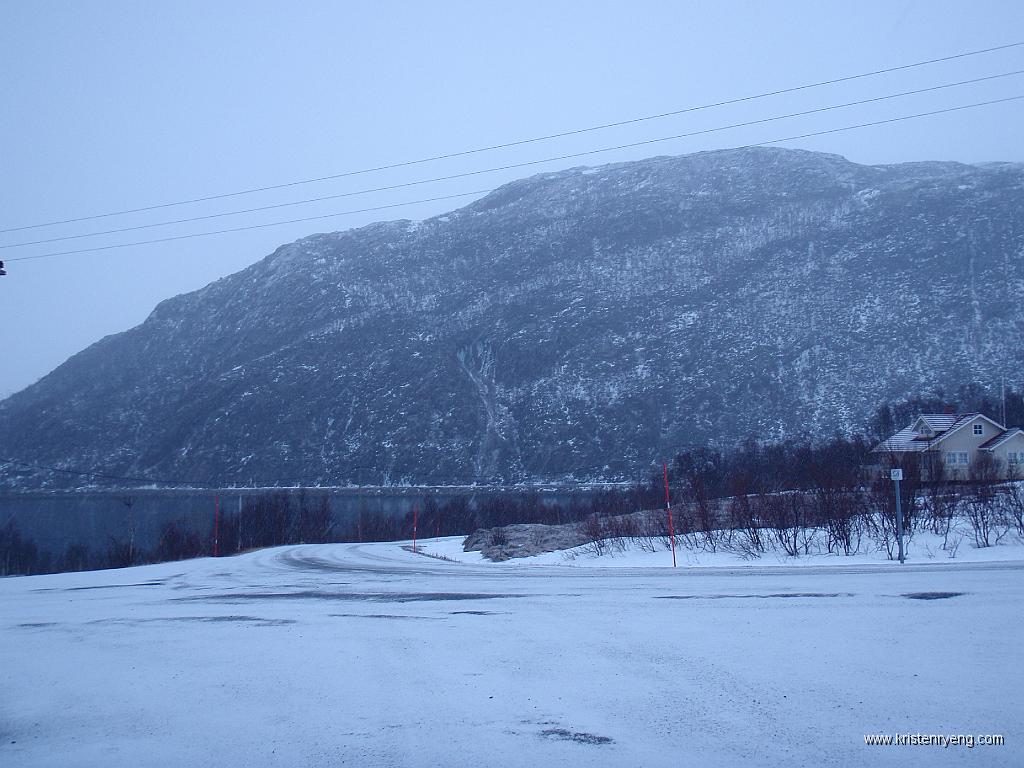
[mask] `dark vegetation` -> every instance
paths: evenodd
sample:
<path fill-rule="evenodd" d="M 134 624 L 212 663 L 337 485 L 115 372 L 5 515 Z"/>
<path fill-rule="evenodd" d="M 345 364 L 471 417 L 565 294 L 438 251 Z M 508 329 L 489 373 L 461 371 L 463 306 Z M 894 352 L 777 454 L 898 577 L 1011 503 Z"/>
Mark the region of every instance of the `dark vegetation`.
<path fill-rule="evenodd" d="M 884 404 L 878 407 L 868 426 L 868 435 L 877 442 L 908 425 L 918 413 L 942 413 L 950 410 L 961 413 L 974 412 L 984 413 L 1007 427 L 1024 427 L 1024 390 L 1017 391 L 1010 387 L 1006 387 L 1005 398 L 999 390 L 990 390 L 976 383 L 961 386 L 955 393 L 948 393 L 940 389 L 929 394 L 913 396 L 893 404 Z M 1002 415 L 1005 409 L 1005 421 Z"/>
<path fill-rule="evenodd" d="M 970 543 L 979 547 L 995 545 L 1011 531 L 1024 536 L 1024 488 L 1019 484 L 997 484 L 995 468 L 979 461 L 966 482 L 952 483 L 942 476 L 941 467 L 931 467 L 931 475 L 911 457 L 880 457 L 870 452 L 877 442 L 910 422 L 920 412 L 976 411 L 1001 419 L 1001 400 L 974 384 L 951 397 L 941 392 L 879 407 L 864 435 L 837 435 L 828 440 L 794 439 L 762 444 L 752 439 L 732 450 L 690 448 L 677 455 L 668 467 L 675 533 L 686 547 L 711 552 L 724 549 L 754 558 L 771 548 L 797 557 L 822 544 L 828 552 L 849 555 L 873 547 L 896 556 L 894 486 L 878 463 L 899 462 L 905 472 L 900 496 L 908 534 L 924 529 L 943 536 L 947 551 L 953 557 L 963 535 L 953 524 L 957 519 L 969 522 Z M 667 545 L 669 534 L 661 470 L 631 487 L 585 494 L 567 504 L 548 503 L 532 492 L 474 500 L 459 498 L 441 505 L 428 495 L 404 516 L 358 515 L 343 522 L 334 520 L 327 495 L 315 491 L 277 492 L 251 499 L 238 512 L 221 514 L 211 530 L 197 531 L 180 520 L 166 523 L 154 548 L 138 548 L 132 535 L 111 538 L 103 549 L 90 549 L 75 543 L 59 554 L 43 551 L 10 521 L 0 528 L 0 575 L 33 574 L 112 568 L 206 556 L 224 556 L 259 548 L 286 544 L 402 540 L 412 538 L 415 519 L 419 538 L 458 535 L 520 523 L 577 524 L 595 550 L 635 543 L 651 549 Z M 1010 390 L 1005 397 L 1006 426 L 1024 425 L 1024 394 Z"/>

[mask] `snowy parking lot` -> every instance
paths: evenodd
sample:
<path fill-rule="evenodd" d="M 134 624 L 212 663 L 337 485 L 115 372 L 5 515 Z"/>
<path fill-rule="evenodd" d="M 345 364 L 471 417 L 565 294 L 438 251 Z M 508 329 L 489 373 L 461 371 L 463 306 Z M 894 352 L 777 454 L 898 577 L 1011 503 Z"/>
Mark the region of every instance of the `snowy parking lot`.
<path fill-rule="evenodd" d="M 288 546 L 229 558 L 196 560 L 110 571 L 0 579 L 0 764 L 7 766 L 531 766 L 693 766 L 1024 765 L 1023 562 L 945 562 L 701 568 L 611 568 L 519 563 L 456 563 L 415 554 L 394 543 Z M 1003 745 L 865 745 L 866 735 L 1001 736 Z"/>

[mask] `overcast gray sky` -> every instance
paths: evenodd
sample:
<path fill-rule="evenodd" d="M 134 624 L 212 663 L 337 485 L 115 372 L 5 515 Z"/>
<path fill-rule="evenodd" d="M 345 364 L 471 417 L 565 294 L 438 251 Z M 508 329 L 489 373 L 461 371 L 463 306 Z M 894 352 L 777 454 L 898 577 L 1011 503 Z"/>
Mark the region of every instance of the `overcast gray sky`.
<path fill-rule="evenodd" d="M 645 2 L 302 2 L 67 2 L 0 0 L 0 230 L 93 215 L 362 169 L 694 106 L 1024 40 L 1024 2 L 1001 2 Z M 216 236 L 25 261 L 21 257 L 325 214 L 489 189 L 511 179 L 560 168 L 742 145 L 908 114 L 1024 94 L 1024 76 L 1014 76 L 826 113 L 466 178 L 193 223 L 0 250 L 10 273 L 0 280 L 0 398 L 27 386 L 93 341 L 142 322 L 157 302 L 243 268 L 296 237 L 394 218 L 424 218 L 469 202 L 471 197 Z M 511 149 L 228 199 L 65 225 L 0 233 L 1 246 L 339 194 L 579 152 L 1024 69 L 1024 46 L 956 61 Z M 1024 160 L 1024 101 L 783 143 L 843 155 L 857 162 Z"/>

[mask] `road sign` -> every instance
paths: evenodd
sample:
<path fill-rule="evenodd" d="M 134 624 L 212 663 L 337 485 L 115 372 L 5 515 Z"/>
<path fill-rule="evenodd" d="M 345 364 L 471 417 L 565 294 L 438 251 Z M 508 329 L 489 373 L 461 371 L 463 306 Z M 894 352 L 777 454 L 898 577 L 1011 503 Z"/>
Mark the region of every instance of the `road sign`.
<path fill-rule="evenodd" d="M 891 470 L 890 476 L 895 485 L 895 504 L 897 531 L 898 551 L 898 559 L 902 565 L 905 561 L 905 554 L 903 538 L 904 534 L 903 516 L 901 506 L 900 482 L 903 478 L 902 469 L 896 468 Z"/>

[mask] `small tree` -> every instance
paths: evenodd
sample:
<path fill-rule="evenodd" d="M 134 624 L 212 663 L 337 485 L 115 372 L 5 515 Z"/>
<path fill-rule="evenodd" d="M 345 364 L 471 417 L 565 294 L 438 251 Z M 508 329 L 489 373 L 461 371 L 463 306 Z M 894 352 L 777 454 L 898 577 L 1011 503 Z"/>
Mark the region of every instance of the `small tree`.
<path fill-rule="evenodd" d="M 39 558 L 39 553 L 34 542 L 23 537 L 12 519 L 0 529 L 0 576 L 13 575 L 27 575 L 36 572 Z"/>
<path fill-rule="evenodd" d="M 326 542 L 332 526 L 332 516 L 329 499 L 325 494 L 313 499 L 303 495 L 300 498 L 300 505 L 296 527 L 296 532 L 298 543 L 321 543 Z"/>
<path fill-rule="evenodd" d="M 203 554 L 204 546 L 201 536 L 193 530 L 187 529 L 181 521 L 173 521 L 165 524 L 162 529 L 160 538 L 156 547 L 153 552 L 153 560 L 160 562 L 187 559 L 197 557 Z"/>
<path fill-rule="evenodd" d="M 1009 482 L 1007 483 L 1004 498 L 1004 502 L 1010 520 L 1016 529 L 1018 535 L 1024 536 L 1024 483 L 1020 482 L 1021 476 L 1021 462 L 1009 465 L 1007 474 Z"/>
<path fill-rule="evenodd" d="M 745 494 L 731 498 L 728 507 L 729 524 L 733 534 L 730 540 L 730 549 L 747 559 L 760 557 L 766 550 L 767 540 L 767 534 L 762 528 L 755 510 L 755 505 L 749 495 Z"/>

